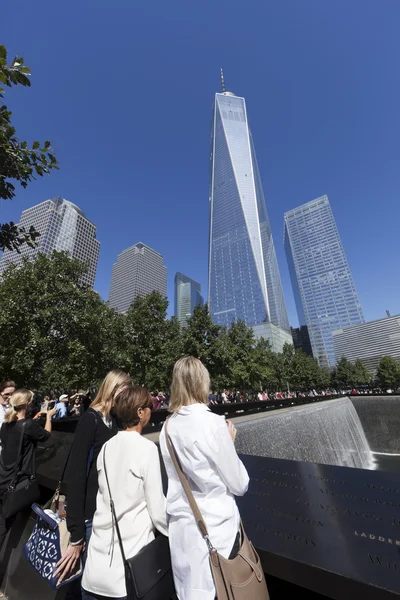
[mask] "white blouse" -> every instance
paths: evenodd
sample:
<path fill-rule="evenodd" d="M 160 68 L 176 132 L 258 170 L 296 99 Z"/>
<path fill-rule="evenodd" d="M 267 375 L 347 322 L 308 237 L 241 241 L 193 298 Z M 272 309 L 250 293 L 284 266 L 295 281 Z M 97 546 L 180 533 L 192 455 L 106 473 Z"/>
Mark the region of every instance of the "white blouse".
<path fill-rule="evenodd" d="M 224 556 L 228 559 L 241 523 L 234 496 L 243 496 L 247 491 L 249 479 L 246 469 L 237 454 L 224 418 L 212 413 L 205 404 L 194 404 L 183 408 L 169 419 L 168 432 L 178 456 L 182 467 L 207 526 L 212 545 Z M 175 585 L 179 600 L 215 600 L 215 589 L 209 564 L 209 555 L 207 546 L 199 531 L 165 443 L 165 425 L 160 436 L 161 449 L 168 476 L 167 510 L 169 519 L 169 537 Z"/>
<path fill-rule="evenodd" d="M 116 531 L 113 536 L 109 495 L 103 467 L 104 453 L 106 448 L 106 464 L 111 492 L 114 502 L 126 557 L 130 558 L 134 556 L 146 545 L 154 539 L 154 527 L 167 536 L 166 509 L 166 501 L 163 493 L 161 475 L 159 454 L 156 445 L 136 432 L 121 431 L 104 445 L 97 460 L 97 467 L 99 479 L 99 489 L 97 497 L 97 506 L 93 521 L 93 532 L 89 543 L 87 560 L 82 582 L 83 588 L 89 592 L 111 598 L 117 598 L 126 596 L 124 568 Z"/>

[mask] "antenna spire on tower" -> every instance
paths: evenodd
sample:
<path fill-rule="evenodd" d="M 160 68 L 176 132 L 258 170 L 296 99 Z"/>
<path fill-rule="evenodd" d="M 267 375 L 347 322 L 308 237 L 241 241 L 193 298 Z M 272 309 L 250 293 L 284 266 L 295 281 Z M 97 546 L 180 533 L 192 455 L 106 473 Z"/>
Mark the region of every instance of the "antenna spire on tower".
<path fill-rule="evenodd" d="M 222 92 L 225 93 L 226 91 L 224 76 L 223 70 L 221 67 L 220 71 L 221 81 Z"/>

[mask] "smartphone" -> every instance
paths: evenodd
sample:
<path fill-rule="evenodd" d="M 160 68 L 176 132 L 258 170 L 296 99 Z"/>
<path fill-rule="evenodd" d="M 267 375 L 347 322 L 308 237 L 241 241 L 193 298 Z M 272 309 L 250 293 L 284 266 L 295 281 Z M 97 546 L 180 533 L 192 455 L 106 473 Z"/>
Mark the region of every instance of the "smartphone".
<path fill-rule="evenodd" d="M 49 411 L 53 409 L 55 405 L 55 401 L 49 401 L 47 407 L 47 411 Z"/>

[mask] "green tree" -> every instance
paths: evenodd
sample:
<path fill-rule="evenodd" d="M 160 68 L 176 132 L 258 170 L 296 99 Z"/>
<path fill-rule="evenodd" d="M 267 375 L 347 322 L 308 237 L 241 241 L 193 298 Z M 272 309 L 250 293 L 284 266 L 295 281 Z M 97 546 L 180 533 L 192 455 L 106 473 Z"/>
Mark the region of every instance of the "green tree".
<path fill-rule="evenodd" d="M 182 333 L 182 348 L 183 354 L 193 356 L 200 359 L 209 371 L 214 386 L 223 386 L 226 378 L 226 373 L 229 366 L 229 346 L 227 342 L 225 329 L 213 323 L 209 313 L 207 303 L 203 307 L 199 305 L 195 307 L 192 316 L 188 319 L 187 324 Z"/>
<path fill-rule="evenodd" d="M 29 183 L 38 176 L 42 176 L 57 168 L 58 163 L 52 151 L 50 142 L 46 140 L 43 144 L 35 140 L 30 147 L 26 141 L 21 141 L 17 138 L 15 129 L 11 124 L 11 112 L 4 103 L 3 99 L 5 90 L 4 86 L 9 87 L 21 85 L 26 87 L 31 85 L 30 80 L 30 69 L 24 65 L 24 59 L 20 57 L 15 57 L 11 64 L 7 65 L 7 52 L 4 45 L 0 45 L 0 199 L 12 199 L 16 195 L 14 182 L 19 182 L 22 187 L 26 188 Z M 32 226 L 28 231 L 24 228 L 19 228 L 11 221 L 10 223 L 0 225 L 0 249 L 17 250 L 24 243 L 34 246 L 38 234 Z"/>
<path fill-rule="evenodd" d="M 378 367 L 376 377 L 377 382 L 380 388 L 384 391 L 390 389 L 397 390 L 400 386 L 400 365 L 398 361 L 394 358 L 390 356 L 385 356 L 381 358 Z"/>
<path fill-rule="evenodd" d="M 342 356 L 338 362 L 332 376 L 333 380 L 335 386 L 341 388 L 348 388 L 354 386 L 355 374 L 354 366 L 346 357 Z"/>
<path fill-rule="evenodd" d="M 357 359 L 354 364 L 354 384 L 357 386 L 370 385 L 372 378 L 371 374 L 363 362 L 359 359 Z"/>
<path fill-rule="evenodd" d="M 165 347 L 168 340 L 168 323 L 166 319 L 168 300 L 158 292 L 155 291 L 144 297 L 137 297 L 131 305 L 126 315 L 127 344 L 126 357 L 127 368 L 136 383 L 152 388 L 158 388 L 162 386 L 165 380 Z"/>
<path fill-rule="evenodd" d="M 290 380 L 290 385 L 293 390 L 308 390 L 319 386 L 318 376 L 319 366 L 311 357 L 307 355 L 301 350 L 296 350 L 293 355 L 292 366 L 292 377 Z"/>
<path fill-rule="evenodd" d="M 317 362 L 313 359 L 317 369 L 317 374 L 316 387 L 323 389 L 329 388 L 331 384 L 331 373 L 329 369 L 329 368 L 324 367 L 320 367 Z"/>
<path fill-rule="evenodd" d="M 242 391 L 251 391 L 258 387 L 259 383 L 256 377 L 257 373 L 254 352 L 254 335 L 252 329 L 246 326 L 244 321 L 240 320 L 232 323 L 227 333 L 227 338 L 229 362 L 226 366 L 230 381 L 229 388 Z"/>
<path fill-rule="evenodd" d="M 265 391 L 274 391 L 278 389 L 278 384 L 274 367 L 274 359 L 275 355 L 272 350 L 269 340 L 262 338 L 256 340 L 253 352 L 253 362 L 255 389 L 259 389 Z"/>
<path fill-rule="evenodd" d="M 82 276 L 86 271 L 86 266 L 66 253 L 54 252 L 50 259 L 41 253 L 33 260 L 24 259 L 20 268 L 11 265 L 4 273 L 0 285 L 0 370 L 2 379 L 16 379 L 19 385 L 31 386 L 37 389 L 86 387 L 101 379 L 107 370 L 120 365 L 118 330 L 121 330 L 120 317 L 102 301 L 98 294 L 81 283 Z"/>

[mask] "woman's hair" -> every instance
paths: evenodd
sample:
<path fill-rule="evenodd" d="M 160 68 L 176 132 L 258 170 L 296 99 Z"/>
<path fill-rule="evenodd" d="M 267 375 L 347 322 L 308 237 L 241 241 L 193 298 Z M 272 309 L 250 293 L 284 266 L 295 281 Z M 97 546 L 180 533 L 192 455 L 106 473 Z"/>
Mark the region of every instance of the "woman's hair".
<path fill-rule="evenodd" d="M 152 399 L 148 390 L 144 387 L 143 387 L 130 383 L 125 387 L 123 388 L 116 398 L 114 408 L 115 414 L 120 426 L 125 429 L 138 425 L 140 421 L 138 413 L 139 408 L 152 408 Z"/>
<path fill-rule="evenodd" d="M 114 369 L 107 374 L 100 387 L 96 397 L 89 407 L 99 409 L 107 416 L 109 415 L 115 398 L 116 393 L 129 383 L 131 382 L 130 377 L 123 371 L 119 369 Z"/>
<path fill-rule="evenodd" d="M 208 398 L 210 383 L 210 377 L 207 369 L 199 359 L 189 356 L 179 359 L 174 365 L 171 388 L 171 394 L 169 412 L 177 412 L 182 406 L 186 406 L 193 403 L 208 403 Z"/>
<path fill-rule="evenodd" d="M 14 381 L 8 380 L 10 381 L 5 381 L 1 383 L 0 384 L 0 395 L 6 389 L 10 387 L 15 389 L 16 388 L 16 384 Z"/>
<path fill-rule="evenodd" d="M 24 388 L 22 388 L 15 391 L 12 395 L 10 399 L 10 408 L 7 412 L 5 416 L 5 421 L 9 423 L 17 420 L 19 411 L 26 410 L 33 398 L 34 394 L 32 391 Z"/>

